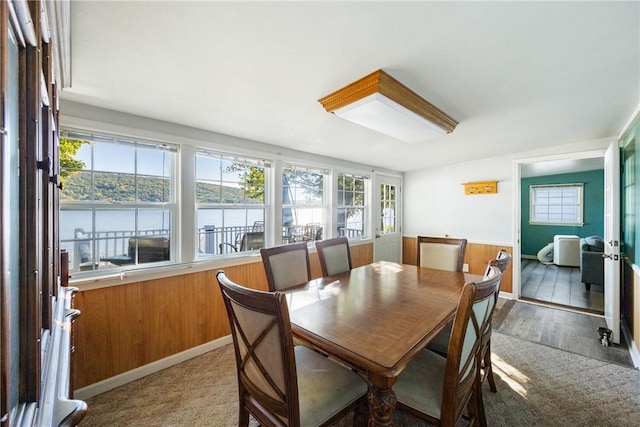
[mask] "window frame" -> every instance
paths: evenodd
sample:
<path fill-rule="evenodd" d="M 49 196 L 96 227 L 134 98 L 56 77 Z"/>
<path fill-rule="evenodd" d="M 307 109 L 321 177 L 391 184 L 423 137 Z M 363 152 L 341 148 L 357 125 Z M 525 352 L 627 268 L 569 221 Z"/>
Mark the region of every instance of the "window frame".
<path fill-rule="evenodd" d="M 335 172 L 336 178 L 335 205 L 336 214 L 335 227 L 333 227 L 337 232 L 338 237 L 344 234 L 350 240 L 357 240 L 366 239 L 370 232 L 371 226 L 370 222 L 371 214 L 370 201 L 371 177 L 366 174 L 342 171 Z M 340 180 L 344 177 L 350 177 L 356 180 L 361 180 L 363 188 L 362 193 L 363 205 L 354 205 L 356 204 L 347 205 L 341 202 L 340 191 L 346 192 L 347 190 L 340 190 Z M 358 236 L 349 236 L 350 233 L 341 233 L 340 230 L 342 223 L 339 221 L 341 208 L 347 211 L 350 209 L 362 209 L 362 234 Z M 352 200 L 355 200 L 356 189 L 353 188 L 354 196 Z M 345 230 L 347 221 L 345 216 Z"/>
<path fill-rule="evenodd" d="M 107 132 L 99 132 L 80 130 L 70 127 L 61 127 L 61 138 L 81 139 L 96 143 L 115 144 L 134 148 L 134 172 L 105 171 L 96 169 L 94 146 L 90 150 L 90 167 L 72 170 L 90 174 L 90 184 L 92 195 L 90 200 L 69 200 L 64 198 L 64 189 L 61 193 L 60 212 L 63 218 L 65 211 L 90 212 L 91 229 L 89 237 L 78 236 L 75 229 L 72 238 L 60 238 L 62 249 L 73 243 L 73 247 L 69 251 L 73 267 L 69 269 L 78 277 L 99 275 L 128 270 L 176 264 L 182 259 L 177 249 L 179 216 L 178 195 L 180 145 L 174 143 Z M 111 174 L 118 177 L 133 176 L 134 186 L 135 201 L 113 201 L 95 200 L 93 193 L 95 189 L 95 174 Z M 99 238 L 95 233 L 113 233 L 108 231 L 96 230 L 97 217 L 100 213 L 109 212 L 131 212 L 133 216 L 133 230 L 127 235 Z M 162 169 L 162 175 L 138 173 L 140 161 L 138 149 L 149 149 L 160 150 L 169 154 L 170 165 Z M 168 179 L 168 185 L 161 192 L 168 192 L 167 201 L 138 201 L 138 179 L 151 177 L 157 179 Z M 167 224 L 168 229 L 164 228 L 158 233 L 150 233 L 140 229 L 139 214 L 146 211 L 161 211 L 162 223 L 168 214 Z M 157 246 L 151 258 L 160 257 L 158 261 L 139 262 L 141 243 L 149 234 L 155 234 L 154 240 L 153 245 Z M 75 257 L 80 254 L 79 243 L 89 242 L 91 257 L 89 269 L 83 271 Z M 130 257 L 128 245 L 131 238 L 141 239 L 134 242 L 134 256 Z M 112 265 L 105 264 L 103 268 L 99 268 L 103 258 L 113 258 Z M 115 249 L 120 248 L 122 262 L 114 260 L 119 256 Z M 113 248 L 109 250 L 109 240 L 113 241 Z M 102 251 L 113 251 L 113 254 L 107 252 L 102 256 Z M 103 240 L 105 244 L 104 248 L 100 245 Z"/>
<path fill-rule="evenodd" d="M 195 236 L 194 261 L 241 255 L 245 256 L 259 251 L 257 247 L 246 250 L 241 250 L 246 233 L 262 233 L 262 246 L 266 246 L 267 237 L 270 232 L 269 213 L 271 208 L 270 197 L 271 172 L 272 162 L 255 156 L 244 155 L 226 151 L 197 147 L 194 151 L 193 161 L 194 165 L 194 202 L 195 206 L 194 219 Z M 198 156 L 208 156 L 212 158 L 217 158 L 221 161 L 232 161 L 252 166 L 257 166 L 263 169 L 264 183 L 263 181 L 264 191 L 262 204 L 254 204 L 246 203 L 224 203 L 223 201 L 206 203 L 198 201 L 197 190 L 198 181 L 197 160 Z M 209 231 L 199 225 L 198 215 L 199 211 L 204 209 L 221 210 L 223 230 L 227 228 L 224 223 L 225 211 L 244 210 L 246 220 L 249 210 L 263 210 L 262 224 L 257 224 L 255 220 L 250 226 L 247 220 L 245 225 L 232 232 L 236 237 L 226 236 L 227 232 L 223 231 L 221 235 L 215 235 L 215 229 Z M 214 253 L 201 252 L 201 239 L 204 243 L 206 252 L 208 234 L 214 234 L 212 241 Z M 222 186 L 225 182 L 222 171 L 218 185 Z M 222 247 L 233 249 L 233 252 L 222 253 Z"/>
<path fill-rule="evenodd" d="M 282 192 L 283 196 L 279 209 L 280 211 L 282 233 L 275 236 L 275 240 L 276 244 L 287 244 L 305 241 L 312 245 L 314 241 L 328 238 L 327 232 L 331 224 L 331 219 L 329 214 L 332 204 L 329 195 L 329 188 L 332 176 L 331 170 L 318 166 L 314 166 L 299 162 L 284 162 L 281 166 L 281 175 L 280 186 L 277 190 Z M 289 202 L 285 203 L 284 196 L 284 181 L 287 170 L 292 170 L 321 175 L 322 179 L 321 203 L 303 203 Z M 296 223 L 289 225 L 285 225 L 284 212 L 286 209 L 297 210 L 320 210 L 322 217 L 319 223 L 315 220 L 301 224 Z"/>
<path fill-rule="evenodd" d="M 208 140 L 183 136 L 176 132 L 158 133 L 143 127 L 126 127 L 107 122 L 94 122 L 68 116 L 62 126 L 63 130 L 83 134 L 107 135 L 132 141 L 167 143 L 177 147 L 177 157 L 174 163 L 174 174 L 176 209 L 173 214 L 171 245 L 171 261 L 166 264 L 148 263 L 127 267 L 78 272 L 74 272 L 72 283 L 81 283 L 87 280 L 109 280 L 113 278 L 140 277 L 144 275 L 165 275 L 157 268 L 162 268 L 169 272 L 185 266 L 197 265 L 201 268 L 208 268 L 206 263 L 216 263 L 211 265 L 224 265 L 231 260 L 246 258 L 248 262 L 257 250 L 235 253 L 202 255 L 198 253 L 198 222 L 197 213 L 200 206 L 196 201 L 196 175 L 195 166 L 196 152 L 201 151 L 262 161 L 270 167 L 265 171 L 264 228 L 264 247 L 282 244 L 282 217 L 283 211 L 281 182 L 284 170 L 293 167 L 323 173 L 323 202 L 315 205 L 322 213 L 322 239 L 337 237 L 337 192 L 338 174 L 342 172 L 365 177 L 369 171 L 360 169 L 356 165 L 341 167 L 329 159 L 317 159 L 291 156 L 259 150 L 253 145 L 247 146 L 231 137 L 223 135 Z M 373 180 L 369 179 L 366 199 L 366 235 L 356 241 L 372 239 L 373 233 Z M 310 248 L 313 249 L 313 240 L 309 240 Z M 80 208 L 79 201 L 74 207 Z M 311 207 L 307 202 L 303 207 Z M 249 209 L 255 206 L 247 205 Z"/>
<path fill-rule="evenodd" d="M 530 203 L 529 212 L 529 225 L 559 226 L 584 226 L 584 183 L 565 183 L 563 184 L 535 184 L 529 186 Z M 536 203 L 537 197 L 537 190 L 544 191 L 555 190 L 563 193 L 568 189 L 577 189 L 577 204 L 571 204 L 562 200 L 560 204 L 546 203 Z M 544 220 L 536 215 L 536 207 L 547 207 L 547 219 L 550 214 L 549 210 L 555 207 L 560 212 L 555 212 L 561 216 L 567 215 L 566 211 L 575 208 L 576 212 L 575 221 L 558 221 Z M 562 199 L 568 198 L 562 193 L 560 197 Z"/>

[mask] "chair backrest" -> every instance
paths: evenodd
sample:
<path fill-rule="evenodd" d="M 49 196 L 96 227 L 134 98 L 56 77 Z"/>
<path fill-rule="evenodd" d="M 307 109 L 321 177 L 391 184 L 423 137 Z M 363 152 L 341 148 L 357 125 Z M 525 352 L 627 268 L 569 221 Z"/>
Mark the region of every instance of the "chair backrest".
<path fill-rule="evenodd" d="M 510 253 L 506 250 L 504 249 L 499 250 L 499 251 L 495 260 L 497 265 L 501 272 L 505 273 L 504 272 L 508 267 L 512 259 L 512 257 Z"/>
<path fill-rule="evenodd" d="M 260 249 L 269 289 L 271 291 L 283 290 L 310 281 L 311 277 L 307 244 L 306 242 L 296 243 Z"/>
<path fill-rule="evenodd" d="M 323 276 L 328 276 L 351 270 L 352 266 L 348 239 L 345 237 L 338 237 L 332 239 L 317 241 L 315 243 L 322 271 Z"/>
<path fill-rule="evenodd" d="M 500 277 L 495 294 L 488 307 L 488 312 L 487 321 L 485 325 L 485 330 L 490 329 L 491 319 L 496 305 L 498 300 L 503 270 L 497 260 L 493 260 L 488 263 L 486 273 L 485 271 L 484 281 L 487 281 L 493 278 L 496 274 L 496 272 L 500 272 Z"/>
<path fill-rule="evenodd" d="M 239 286 L 227 278 L 223 271 L 219 271 L 216 276 L 220 287 L 230 323 L 236 359 L 240 403 L 263 425 L 297 425 L 300 418 L 298 389 L 294 350 L 287 304 L 284 294 L 279 292 L 264 292 Z"/>
<path fill-rule="evenodd" d="M 498 253 L 498 258 L 489 262 L 485 273 L 484 280 L 491 279 L 497 270 L 501 273 L 505 271 L 511 258 L 510 254 L 505 251 L 508 257 L 500 257 L 501 253 Z M 499 295 L 502 275 L 498 284 L 498 288 L 493 299 L 490 303 L 488 317 L 483 333 L 482 346 L 486 345 L 491 336 L 491 324 L 493 313 L 497 304 Z"/>
<path fill-rule="evenodd" d="M 487 275 L 482 282 L 465 284 L 459 302 L 453 325 L 447 355 L 441 413 L 441 425 L 454 425 L 466 407 L 475 390 L 479 366 L 479 351 L 483 332 L 488 322 L 494 305 L 502 274 L 496 266 L 491 266 Z"/>
<path fill-rule="evenodd" d="M 421 267 L 425 267 L 443 270 L 461 272 L 463 268 L 464 259 L 467 241 L 466 239 L 417 236 L 417 265 Z"/>

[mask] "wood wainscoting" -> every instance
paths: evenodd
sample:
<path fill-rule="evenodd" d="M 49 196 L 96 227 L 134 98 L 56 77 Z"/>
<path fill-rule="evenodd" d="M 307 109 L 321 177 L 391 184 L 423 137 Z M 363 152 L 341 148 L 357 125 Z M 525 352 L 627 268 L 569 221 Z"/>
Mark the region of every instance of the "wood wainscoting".
<path fill-rule="evenodd" d="M 640 273 L 637 267 L 632 265 L 625 259 L 622 264 L 623 268 L 621 280 L 622 280 L 622 290 L 623 294 L 621 310 L 622 314 L 623 324 L 627 328 L 628 340 L 630 339 L 634 344 L 630 350 L 636 366 L 640 366 Z"/>
<path fill-rule="evenodd" d="M 228 320 L 215 275 L 218 269 L 95 289 L 79 290 L 74 299 L 74 307 L 84 313 L 74 323 L 73 385 L 79 389 L 212 341 L 230 334 Z M 261 260 L 258 256 L 256 262 L 223 268 L 229 278 L 238 283 L 255 289 L 268 290 L 267 281 Z M 353 267 L 373 262 L 373 243 L 350 246 Z M 321 277 L 321 269 L 317 255 L 314 251 L 310 256 L 312 277 Z"/>
<path fill-rule="evenodd" d="M 504 249 L 513 255 L 513 249 L 509 246 L 474 243 L 468 242 L 466 248 L 464 263 L 469 265 L 469 273 L 476 274 L 484 274 L 489 261 L 493 260 L 497 255 L 499 250 Z M 403 263 L 413 265 L 417 265 L 417 239 L 414 237 L 403 237 Z M 512 262 L 503 274 L 501 285 L 501 292 L 509 293 L 513 293 L 512 276 Z"/>

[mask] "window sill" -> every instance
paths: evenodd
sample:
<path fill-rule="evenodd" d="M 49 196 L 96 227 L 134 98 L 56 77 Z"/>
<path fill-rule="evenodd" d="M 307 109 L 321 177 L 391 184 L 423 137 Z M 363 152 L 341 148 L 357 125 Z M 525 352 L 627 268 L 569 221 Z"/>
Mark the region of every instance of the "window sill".
<path fill-rule="evenodd" d="M 206 259 L 201 259 L 197 261 L 187 263 L 167 264 L 150 267 L 146 267 L 108 272 L 98 275 L 83 276 L 75 278 L 72 276 L 70 280 L 70 285 L 77 287 L 80 291 L 84 291 L 109 287 L 117 286 L 149 280 L 159 279 L 181 275 L 214 270 L 223 269 L 227 267 L 262 262 L 259 250 L 251 253 Z M 373 243 L 373 239 L 357 239 L 348 241 L 351 246 L 356 246 Z M 315 253 L 316 251 L 314 244 L 309 244 L 309 253 Z"/>

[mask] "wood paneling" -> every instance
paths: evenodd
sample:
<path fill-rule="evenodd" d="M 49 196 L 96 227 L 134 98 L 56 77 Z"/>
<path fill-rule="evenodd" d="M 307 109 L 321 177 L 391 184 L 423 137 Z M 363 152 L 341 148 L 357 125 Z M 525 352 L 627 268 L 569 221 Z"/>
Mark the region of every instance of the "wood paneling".
<path fill-rule="evenodd" d="M 354 246 L 350 246 L 350 251 L 352 259 L 352 267 L 354 268 L 362 266 L 373 262 L 373 243 L 369 244 Z"/>
<path fill-rule="evenodd" d="M 500 249 L 505 249 L 513 255 L 513 251 L 511 247 L 507 246 L 502 246 L 474 243 L 467 243 L 464 263 L 469 265 L 469 272 L 475 274 L 484 274 L 486 268 L 489 261 L 494 260 Z M 417 247 L 416 238 L 412 237 L 403 237 L 403 263 L 407 264 L 416 265 L 417 261 Z M 501 285 L 501 292 L 511 293 L 513 289 L 512 282 L 512 263 L 503 274 Z"/>
<path fill-rule="evenodd" d="M 110 287 L 81 291 L 75 297 L 74 306 L 82 311 L 82 316 L 75 321 L 74 330 L 74 387 L 80 388 L 128 371 L 227 335 L 231 332 L 215 275 L 217 270 L 206 271 Z M 228 277 L 235 282 L 255 289 L 268 290 L 262 261 L 223 268 Z M 373 244 L 351 246 L 353 266 L 359 266 L 372 262 Z M 317 255 L 313 252 L 310 256 L 313 277 L 321 277 L 321 271 Z"/>

